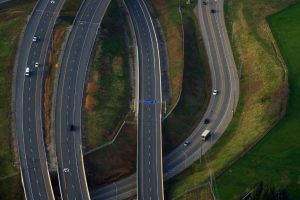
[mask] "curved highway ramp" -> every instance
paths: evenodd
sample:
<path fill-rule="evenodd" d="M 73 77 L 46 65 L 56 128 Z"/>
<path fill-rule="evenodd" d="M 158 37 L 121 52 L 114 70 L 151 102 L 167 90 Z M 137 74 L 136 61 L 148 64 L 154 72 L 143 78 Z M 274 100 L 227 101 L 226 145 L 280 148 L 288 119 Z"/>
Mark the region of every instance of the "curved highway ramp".
<path fill-rule="evenodd" d="M 85 0 L 82 4 L 78 12 L 69 35 L 66 46 L 63 53 L 56 97 L 55 121 L 56 143 L 56 149 L 58 165 L 58 170 L 60 187 L 62 198 L 66 200 L 80 200 L 78 199 L 86 200 L 90 199 L 89 191 L 86 180 L 81 144 L 82 130 L 82 118 L 81 114 L 83 110 L 82 106 L 84 96 L 85 80 L 92 52 L 100 24 L 107 8 L 111 0 Z"/>

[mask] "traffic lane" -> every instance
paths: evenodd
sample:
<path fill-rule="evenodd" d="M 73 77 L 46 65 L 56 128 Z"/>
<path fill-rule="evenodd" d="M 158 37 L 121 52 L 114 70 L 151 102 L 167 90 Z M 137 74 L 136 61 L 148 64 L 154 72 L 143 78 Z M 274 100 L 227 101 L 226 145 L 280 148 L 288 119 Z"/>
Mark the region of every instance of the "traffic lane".
<path fill-rule="evenodd" d="M 62 101 L 60 113 L 60 129 L 61 129 L 60 133 L 62 142 L 61 153 L 61 166 L 60 170 L 69 169 L 70 172 L 62 174 L 64 179 L 63 179 L 65 190 L 66 196 L 71 199 L 77 198 L 84 199 L 82 196 L 82 191 L 79 179 L 74 180 L 73 176 L 77 176 L 77 166 L 76 157 L 74 153 L 75 149 L 73 146 L 75 143 L 74 135 L 70 130 L 69 128 L 72 122 L 73 118 L 72 114 L 74 105 L 74 94 L 76 89 L 74 84 L 76 76 L 76 73 L 80 57 L 77 55 L 77 51 L 79 52 L 84 42 L 81 38 L 75 37 L 72 47 L 76 49 L 70 53 L 74 53 L 76 55 L 71 55 L 67 67 L 67 71 L 65 75 L 67 75 L 64 80 L 62 95 L 63 100 Z M 77 36 L 85 35 L 88 30 L 86 27 L 81 25 L 77 30 Z"/>
<path fill-rule="evenodd" d="M 75 139 L 76 149 L 76 154 L 77 162 L 81 162 L 82 164 L 78 167 L 79 173 L 80 171 L 79 176 L 80 180 L 85 180 L 81 182 L 83 188 L 88 188 L 88 185 L 87 185 L 85 172 L 82 151 L 82 145 L 81 147 L 82 141 L 81 142 L 82 135 L 82 131 L 81 124 L 82 116 L 81 116 L 83 109 L 83 104 L 85 84 L 87 75 L 88 68 L 90 61 L 90 55 L 93 55 L 92 54 L 94 43 L 96 39 L 96 34 L 98 31 L 99 25 L 97 24 L 91 24 L 89 27 L 88 35 L 85 37 L 90 39 L 85 42 L 83 49 L 83 55 L 81 56 L 81 60 L 79 69 L 77 72 L 75 96 L 74 103 L 75 107 L 74 108 L 72 124 L 75 126 L 75 131 L 77 131 L 73 134 L 76 135 Z"/>
<path fill-rule="evenodd" d="M 219 36 L 216 31 L 214 26 L 213 28 L 211 23 L 209 23 L 210 10 L 208 10 L 204 7 L 203 15 L 206 28 L 212 34 L 208 34 L 208 40 L 210 45 L 211 53 L 211 59 L 214 63 L 215 59 L 217 62 L 213 64 L 216 78 L 216 88 L 220 91 L 218 95 L 213 97 L 214 104 L 210 108 L 211 110 L 209 114 L 204 114 L 211 120 L 210 124 L 206 125 L 201 125 L 201 129 L 197 129 L 195 133 L 190 136 L 187 140 L 194 141 L 187 147 L 182 146 L 178 149 L 176 159 L 171 161 L 166 164 L 165 169 L 169 169 L 173 166 L 179 165 L 181 162 L 185 162 L 188 155 L 192 154 L 195 150 L 199 149 L 199 145 L 201 145 L 202 141 L 200 136 L 205 129 L 208 129 L 212 131 L 212 135 L 216 134 L 216 130 L 212 127 L 218 127 L 222 120 L 226 110 L 228 109 L 229 103 L 229 98 L 231 93 L 230 88 L 230 77 L 229 73 L 227 69 L 227 65 L 224 55 L 221 51 Z M 180 155 L 179 151 L 183 152 Z M 205 151 L 205 149 L 202 150 Z"/>
<path fill-rule="evenodd" d="M 29 140 L 30 144 L 25 144 L 27 151 L 26 156 L 33 160 L 32 165 L 37 164 L 36 166 L 32 166 L 36 174 L 29 174 L 31 182 L 35 182 L 38 184 L 34 187 L 38 188 L 38 196 L 49 199 L 53 198 L 50 180 L 44 174 L 48 172 L 42 169 L 46 166 L 47 169 L 47 163 L 45 154 L 41 153 L 40 155 L 40 148 L 39 141 L 43 142 L 42 135 L 39 136 L 39 132 L 37 131 L 37 127 L 35 123 L 36 122 L 35 109 L 36 102 L 35 95 L 35 85 L 36 87 L 35 81 L 37 75 L 35 71 L 33 74 L 36 76 L 32 76 L 28 79 L 25 79 L 25 85 L 29 90 L 27 93 L 25 88 L 25 93 L 29 94 L 29 97 L 25 97 L 24 102 L 25 107 L 28 106 L 27 111 L 24 111 L 24 114 L 29 116 L 22 118 L 30 121 L 25 121 L 25 124 L 30 125 L 31 123 L 32 127 L 28 127 L 28 131 L 33 131 Z M 39 57 L 38 52 L 40 52 L 43 45 L 40 44 L 35 47 L 31 46 L 31 49 L 29 54 L 28 63 L 33 62 L 32 58 L 39 60 L 35 57 Z M 41 23 L 40 22 L 36 31 L 42 35 L 44 30 L 41 28 Z M 42 19 L 46 17 L 48 19 L 49 15 L 47 13 L 46 16 L 44 14 L 40 19 L 40 21 L 43 21 Z M 32 152 L 39 153 L 35 157 Z M 44 20 L 47 25 L 49 20 Z M 38 162 L 42 159 L 42 164 Z M 24 142 L 28 142 L 27 138 Z M 29 79 L 29 84 L 26 84 Z M 30 37 L 30 42 L 32 39 Z M 26 101 L 29 100 L 29 102 Z M 33 140 L 33 145 L 32 143 Z"/>
<path fill-rule="evenodd" d="M 16 100 L 15 106 L 16 112 L 16 135 L 19 155 L 19 159 L 21 168 L 22 175 L 24 183 L 24 188 L 26 195 L 31 195 L 28 197 L 32 197 L 32 191 L 27 164 L 27 161 L 24 141 L 23 122 L 23 102 L 21 97 L 23 93 L 24 89 L 25 69 L 25 64 L 28 56 L 31 43 L 31 39 L 34 35 L 34 31 L 38 24 L 34 22 L 39 19 L 40 15 L 32 15 L 32 16 L 27 25 L 24 34 L 19 52 L 23 52 L 18 55 L 16 74 L 16 90 L 15 88 Z"/>
<path fill-rule="evenodd" d="M 78 71 L 81 69 L 81 61 L 84 56 L 80 55 L 80 56 L 76 54 L 76 51 L 80 52 L 79 48 L 86 50 L 84 47 L 85 45 L 85 39 L 87 34 L 91 29 L 87 29 L 87 24 L 83 24 L 78 28 L 79 32 L 77 34 L 78 37 L 74 40 L 74 44 L 76 44 L 74 48 L 77 49 L 74 54 L 70 56 L 70 60 L 72 60 L 73 65 L 69 69 L 66 88 L 63 93 L 67 95 L 63 97 L 67 98 L 62 101 L 68 106 L 64 106 L 62 113 L 66 113 L 61 117 L 67 121 L 63 121 L 63 126 L 68 128 L 63 132 L 67 135 L 62 137 L 68 137 L 68 140 L 72 141 L 72 145 L 68 146 L 67 150 L 63 150 L 63 152 L 71 152 L 63 159 L 69 162 L 62 167 L 70 169 L 70 172 L 65 175 L 73 178 L 73 179 L 69 179 L 68 183 L 72 183 L 76 187 L 72 186 L 73 190 L 76 188 L 76 191 L 79 191 L 82 199 L 90 198 L 84 194 L 88 194 L 88 191 L 81 191 L 88 187 L 84 187 L 82 185 L 85 179 L 81 174 L 85 173 L 82 167 L 80 166 L 84 165 L 80 163 L 81 159 L 78 161 L 78 154 L 76 153 L 78 149 L 81 150 L 80 145 L 81 144 L 80 137 L 78 137 L 79 131 L 70 131 L 70 126 L 75 124 L 77 129 L 76 123 L 74 123 L 74 111 L 76 108 L 75 100 L 77 99 L 76 91 L 81 89 L 77 84 L 79 79 L 78 74 L 82 73 Z M 77 178 L 74 180 L 75 175 Z M 80 37 L 84 35 L 84 38 Z"/>
<path fill-rule="evenodd" d="M 125 193 L 130 189 L 136 188 L 136 178 L 137 178 L 136 174 L 134 174 L 115 182 L 112 183 L 112 184 L 101 187 L 99 190 L 91 192 L 91 197 L 92 195 L 93 199 L 106 199 L 110 197 L 114 197 L 119 196 L 119 194 Z M 112 185 L 113 187 L 115 189 L 112 189 Z"/>
<path fill-rule="evenodd" d="M 142 158 L 143 159 L 142 168 L 138 168 L 140 176 L 139 179 L 139 184 L 146 189 L 140 191 L 141 198 L 145 197 L 151 198 L 152 193 L 156 198 L 160 198 L 158 192 L 159 182 L 161 182 L 161 178 L 160 174 L 157 170 L 157 161 L 160 166 L 157 158 L 160 157 L 159 150 L 157 144 L 158 133 L 160 133 L 157 127 L 157 123 L 160 123 L 159 117 L 156 113 L 155 106 L 151 107 L 144 108 L 144 104 L 141 105 L 142 115 L 142 120 L 139 120 L 143 123 L 148 123 L 143 120 L 156 121 L 156 122 L 151 124 L 148 128 L 142 128 L 142 133 L 139 128 L 139 136 L 141 139 L 139 143 L 142 149 L 138 151 L 143 153 Z M 154 73 L 155 67 L 158 63 L 154 63 L 155 60 L 157 60 L 158 55 L 154 55 L 155 51 L 155 46 L 153 38 L 154 32 L 150 27 L 146 17 L 141 8 L 137 6 L 141 6 L 138 1 L 138 5 L 134 6 L 135 1 L 130 4 L 128 8 L 131 12 L 136 14 L 132 17 L 133 21 L 138 30 L 137 33 L 139 40 L 138 39 L 139 50 L 141 51 L 142 59 L 142 70 L 140 71 L 142 79 L 141 83 L 142 87 L 140 87 L 140 94 L 145 97 L 141 99 L 142 102 L 144 98 L 148 99 L 154 99 L 159 102 L 161 99 L 157 99 L 156 95 L 157 81 Z M 147 127 L 147 125 L 138 123 L 143 127 Z M 135 8 L 136 9 L 131 9 L 131 5 Z M 149 117 L 151 119 L 143 119 Z M 148 29 L 144 28 L 148 26 Z M 138 158 L 141 159 L 141 156 Z M 137 20 L 134 18 L 138 18 Z M 150 134 L 147 136 L 145 135 Z"/>
<path fill-rule="evenodd" d="M 221 93 L 217 96 L 224 96 L 224 98 L 219 102 L 226 102 L 222 105 L 224 106 L 219 106 L 219 110 L 215 113 L 214 112 L 212 116 L 213 120 L 214 124 L 209 124 L 208 127 L 217 127 L 215 128 L 215 132 L 212 128 L 208 128 L 208 129 L 212 129 L 213 134 L 212 137 L 218 138 L 218 137 L 222 131 L 218 130 L 219 124 L 223 124 L 224 116 L 227 116 L 228 110 L 230 103 L 231 94 L 230 79 L 230 70 L 225 58 L 223 49 L 223 48 L 219 46 L 222 45 L 222 41 L 219 40 L 221 36 L 216 29 L 218 29 L 218 27 L 213 27 L 215 31 L 211 31 L 209 32 L 214 33 L 210 35 L 214 35 L 215 39 L 210 41 L 214 41 L 215 45 L 216 46 L 214 51 L 218 53 L 221 56 L 217 56 L 222 60 L 220 67 L 216 68 L 223 74 L 222 81 L 223 79 L 223 84 L 221 84 L 221 85 L 226 87 L 223 87 L 223 93 Z M 195 142 L 183 153 L 190 155 L 198 149 L 197 146 L 202 143 L 200 139 L 198 139 L 195 144 Z M 205 23 L 208 24 L 209 19 L 210 14 L 210 10 L 204 9 L 204 16 L 208 17 L 204 19 L 208 23 Z M 180 162 L 180 161 L 184 161 L 185 162 L 184 158 L 182 158 L 177 162 L 177 166 Z M 205 25 L 208 27 L 207 28 L 211 29 L 211 25 L 210 23 L 210 28 L 209 25 Z M 224 122 L 226 123 L 222 127 L 226 126 L 229 122 Z M 206 148 L 204 146 L 203 151 L 206 151 Z M 199 132 L 200 135 L 203 132 Z M 222 69 L 224 68 L 225 70 Z"/>
<path fill-rule="evenodd" d="M 35 105 L 35 99 L 31 97 L 30 93 L 31 89 L 31 80 L 29 77 L 29 80 L 25 81 L 24 86 L 25 88 L 23 98 L 24 105 L 25 105 L 23 114 L 23 118 L 29 120 L 24 123 L 23 124 L 23 129 L 25 134 L 26 132 L 26 138 L 24 141 L 25 145 L 25 149 L 27 161 L 27 168 L 29 169 L 33 169 L 33 173 L 29 173 L 29 175 L 30 183 L 33 189 L 33 197 L 38 199 L 44 197 L 42 198 L 48 199 L 46 190 L 44 180 L 41 169 L 39 152 L 38 150 L 37 141 L 37 137 L 34 116 L 33 119 L 31 115 L 32 111 L 32 105 Z"/>
<path fill-rule="evenodd" d="M 81 39 L 83 38 L 77 38 L 75 37 L 74 42 L 75 40 L 75 43 L 79 44 L 77 48 L 75 46 L 75 55 L 76 53 L 77 52 L 81 52 L 82 50 L 78 48 L 82 48 L 84 44 L 80 44 L 81 41 L 86 41 Z M 87 21 L 78 21 L 77 24 L 78 26 L 89 25 L 90 29 L 90 31 L 92 31 L 91 27 L 94 26 L 96 26 L 96 24 L 91 24 Z M 75 92 L 69 91 L 68 92 L 69 95 L 73 95 L 76 94 L 76 90 L 80 90 L 80 88 L 78 89 L 76 86 L 77 80 L 75 81 L 70 80 L 71 83 L 75 83 L 75 86 L 71 85 L 69 85 L 69 88 L 76 88 Z M 80 60 L 75 60 L 75 59 L 79 57 L 76 55 L 72 56 L 70 56 L 70 57 L 74 63 L 73 63 L 76 67 L 76 65 L 80 66 L 79 65 Z M 82 20 L 91 20 L 95 19 L 94 15 L 85 15 L 85 19 Z M 74 120 L 74 116 L 73 116 L 70 114 L 68 118 L 69 118 L 69 123 L 68 121 L 65 125 L 65 126 L 69 126 L 70 122 L 69 124 L 70 121 Z M 78 173 L 76 175 L 81 174 L 82 178 L 84 172 L 83 167 L 80 167 L 84 165 L 83 164 L 79 164 L 79 168 L 81 169 L 81 173 Z M 74 171 L 76 170 L 78 172 L 77 159 L 78 156 L 75 156 L 74 157 L 74 159 L 76 162 L 76 169 L 73 168 L 73 169 L 69 171 Z M 67 105 L 70 105 L 70 108 L 75 108 L 78 106 L 74 106 L 73 101 L 72 101 Z M 86 38 L 86 33 L 80 33 L 82 34 L 76 33 L 76 36 L 85 36 Z M 77 97 L 75 98 L 75 96 L 68 96 L 69 99 L 73 99 L 77 99 Z M 75 146 L 72 152 L 75 152 L 75 154 L 73 155 L 76 155 L 76 147 Z M 89 45 L 91 49 L 93 46 L 93 42 L 90 44 Z M 86 31 L 87 29 L 83 27 L 82 28 L 81 30 Z M 96 34 L 97 31 L 95 30 L 92 34 Z M 74 139 L 74 144 L 76 144 L 75 140 L 77 139 L 75 137 Z M 100 25 L 98 23 L 96 29 Z M 89 37 L 89 40 L 87 41 L 92 41 Z M 102 4 L 98 4 L 99 7 Z M 84 183 L 86 181 L 82 179 Z M 80 188 L 80 186 L 82 185 L 78 184 Z M 80 59 L 81 59 L 82 56 L 80 56 Z M 98 19 L 102 19 L 102 16 L 101 18 Z M 79 139 L 81 138 L 76 137 Z M 79 30 L 81 29 L 79 28 L 78 28 Z M 81 158 L 80 162 L 82 160 Z M 82 198 L 85 199 L 85 197 Z M 105 1 L 108 2 L 110 1 Z M 62 101 L 65 102 L 67 101 Z"/>

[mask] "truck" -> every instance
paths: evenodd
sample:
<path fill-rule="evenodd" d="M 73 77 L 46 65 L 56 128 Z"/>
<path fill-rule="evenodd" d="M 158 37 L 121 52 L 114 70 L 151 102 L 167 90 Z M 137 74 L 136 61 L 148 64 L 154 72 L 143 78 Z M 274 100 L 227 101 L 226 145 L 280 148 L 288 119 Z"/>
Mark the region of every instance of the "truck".
<path fill-rule="evenodd" d="M 211 131 L 209 130 L 205 130 L 201 135 L 201 137 L 202 141 L 206 141 L 209 136 L 211 135 Z"/>

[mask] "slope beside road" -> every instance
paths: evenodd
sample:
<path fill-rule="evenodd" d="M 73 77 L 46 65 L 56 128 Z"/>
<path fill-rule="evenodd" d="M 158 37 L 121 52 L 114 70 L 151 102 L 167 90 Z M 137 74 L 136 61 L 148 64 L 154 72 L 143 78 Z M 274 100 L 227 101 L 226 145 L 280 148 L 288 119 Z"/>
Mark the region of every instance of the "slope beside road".
<path fill-rule="evenodd" d="M 42 105 L 43 77 L 46 65 L 48 49 L 51 41 L 52 33 L 58 14 L 63 5 L 64 0 L 57 0 L 53 3 L 47 0 L 40 0 L 36 5 L 28 22 L 18 52 L 18 56 L 16 64 L 15 107 L 16 135 L 22 179 L 26 199 L 54 199 L 54 195 L 52 190 L 44 144 L 43 136 L 42 113 Z M 30 75 L 25 77 L 25 67 L 29 67 L 31 72 Z M 38 36 L 38 42 L 32 42 L 34 35 Z M 34 67 L 35 62 L 39 62 L 39 68 Z"/>
<path fill-rule="evenodd" d="M 203 119 L 208 118 L 212 121 L 208 124 L 204 124 L 204 120 L 201 121 L 187 140 L 187 141 L 191 142 L 189 146 L 180 145 L 173 151 L 164 158 L 164 180 L 167 180 L 184 170 L 201 157 L 206 151 L 212 147 L 215 142 L 219 139 L 231 121 L 233 114 L 237 105 L 239 94 L 239 80 L 229 42 L 224 20 L 223 7 L 223 1 L 216 1 L 212 0 L 208 1 L 207 5 L 202 5 L 202 1 L 198 0 L 198 17 L 203 37 L 205 41 L 205 45 L 209 61 L 212 78 L 212 87 L 219 91 L 218 95 L 212 96 L 206 112 Z M 94 191 L 91 193 L 94 199 L 124 199 L 136 194 L 133 183 L 135 175 L 129 177 Z M 212 133 L 212 134 L 208 141 L 203 142 L 201 139 L 201 133 L 208 128 Z M 217 10 L 216 14 L 211 12 L 212 9 Z"/>
<path fill-rule="evenodd" d="M 139 59 L 139 78 L 138 127 L 137 162 L 137 193 L 138 199 L 145 199 L 149 200 L 153 199 L 158 200 L 163 199 L 162 153 L 162 142 L 161 119 L 161 107 L 162 103 L 160 62 L 157 38 L 151 17 L 143 0 L 124 0 L 131 16 L 137 40 Z"/>
<path fill-rule="evenodd" d="M 100 24 L 107 8 L 111 0 L 85 0 L 82 4 L 77 14 L 71 31 L 69 35 L 62 59 L 60 72 L 57 87 L 55 115 L 56 149 L 59 179 L 61 194 L 63 199 L 80 199 L 85 200 L 90 199 L 85 173 L 83 160 L 81 139 L 82 135 L 82 126 L 81 117 L 86 76 L 92 52 Z"/>

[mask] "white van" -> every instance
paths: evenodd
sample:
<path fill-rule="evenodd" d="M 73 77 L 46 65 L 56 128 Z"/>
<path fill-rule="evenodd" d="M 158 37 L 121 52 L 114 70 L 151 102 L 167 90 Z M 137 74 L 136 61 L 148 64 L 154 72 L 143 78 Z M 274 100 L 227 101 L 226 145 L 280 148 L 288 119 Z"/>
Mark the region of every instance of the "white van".
<path fill-rule="evenodd" d="M 30 76 L 30 68 L 28 67 L 26 67 L 25 74 L 26 76 Z"/>
<path fill-rule="evenodd" d="M 211 135 L 211 131 L 209 130 L 205 130 L 201 135 L 201 137 L 202 141 L 206 141 L 209 136 Z"/>

